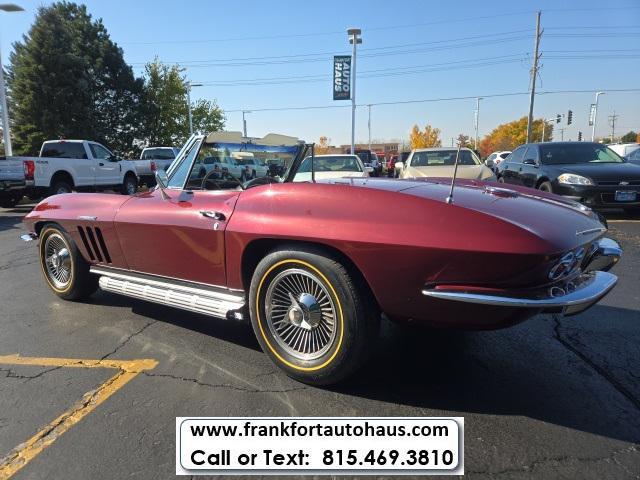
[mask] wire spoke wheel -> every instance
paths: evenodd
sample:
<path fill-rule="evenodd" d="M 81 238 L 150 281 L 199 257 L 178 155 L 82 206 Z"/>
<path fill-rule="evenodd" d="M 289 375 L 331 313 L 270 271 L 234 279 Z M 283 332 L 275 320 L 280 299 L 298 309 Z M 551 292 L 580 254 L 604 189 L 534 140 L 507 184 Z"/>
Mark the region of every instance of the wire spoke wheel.
<path fill-rule="evenodd" d="M 72 279 L 72 265 L 70 249 L 63 237 L 57 233 L 53 233 L 46 237 L 44 248 L 44 261 L 47 275 L 51 283 L 59 290 L 64 290 L 70 283 Z"/>
<path fill-rule="evenodd" d="M 264 299 L 266 316 L 266 322 L 271 333 L 281 348 L 290 355 L 301 360 L 314 360 L 320 358 L 330 350 L 336 337 L 336 307 L 324 283 L 315 275 L 309 271 L 297 268 L 290 268 L 279 272 L 270 283 Z"/>

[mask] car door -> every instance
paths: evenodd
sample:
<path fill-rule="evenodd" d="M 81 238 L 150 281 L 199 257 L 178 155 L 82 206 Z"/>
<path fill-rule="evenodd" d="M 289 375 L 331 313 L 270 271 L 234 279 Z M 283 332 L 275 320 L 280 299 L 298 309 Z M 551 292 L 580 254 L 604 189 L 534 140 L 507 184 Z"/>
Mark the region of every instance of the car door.
<path fill-rule="evenodd" d="M 101 145 L 96 143 L 90 142 L 89 147 L 93 156 L 96 166 L 96 185 L 115 185 L 121 183 L 121 166 L 118 160 L 110 151 Z"/>
<path fill-rule="evenodd" d="M 522 185 L 532 188 L 536 187 L 540 169 L 540 164 L 539 151 L 537 146 L 532 144 L 528 146 L 528 147 L 524 154 L 522 163 L 519 170 L 519 176 Z"/>
<path fill-rule="evenodd" d="M 521 184 L 519 172 L 525 151 L 527 146 L 523 145 L 515 149 L 512 153 L 501 165 L 501 177 L 504 181 L 504 183 L 515 184 Z"/>
<path fill-rule="evenodd" d="M 133 197 L 121 207 L 115 219 L 115 225 L 129 268 L 134 271 L 187 281 L 219 286 L 226 286 L 225 251 L 225 230 L 241 190 L 232 187 L 235 183 L 224 184 L 230 188 L 201 189 L 200 169 L 207 154 L 199 151 L 203 138 L 199 137 L 187 150 L 171 173 L 169 188 L 165 189 L 166 197 L 159 188 Z"/>

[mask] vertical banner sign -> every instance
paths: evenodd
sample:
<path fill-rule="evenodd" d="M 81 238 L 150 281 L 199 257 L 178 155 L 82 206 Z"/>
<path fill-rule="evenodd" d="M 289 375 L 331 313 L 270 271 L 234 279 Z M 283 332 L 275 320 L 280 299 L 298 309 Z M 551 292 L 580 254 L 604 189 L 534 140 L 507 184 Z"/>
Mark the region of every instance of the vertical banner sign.
<path fill-rule="evenodd" d="M 594 124 L 595 114 L 596 108 L 596 104 L 591 104 L 589 119 L 589 121 L 588 125 L 591 126 Z"/>
<path fill-rule="evenodd" d="M 334 56 L 333 75 L 333 100 L 349 100 L 351 97 L 351 56 Z"/>

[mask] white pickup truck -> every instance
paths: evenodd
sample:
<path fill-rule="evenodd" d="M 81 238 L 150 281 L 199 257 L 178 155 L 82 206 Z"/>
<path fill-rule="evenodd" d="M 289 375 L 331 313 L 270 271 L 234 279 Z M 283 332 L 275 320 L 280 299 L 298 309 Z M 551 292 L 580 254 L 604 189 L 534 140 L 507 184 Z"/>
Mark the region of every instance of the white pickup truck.
<path fill-rule="evenodd" d="M 132 161 L 122 160 L 118 158 L 110 151 L 99 143 L 85 140 L 51 140 L 43 143 L 39 157 L 18 157 L 24 162 L 25 170 L 30 169 L 33 173 L 35 196 L 42 196 L 79 191 L 116 190 L 129 195 L 136 193 L 138 186 L 138 178 L 135 165 Z"/>
<path fill-rule="evenodd" d="M 140 183 L 151 187 L 155 185 L 155 173 L 159 170 L 167 170 L 181 149 L 174 147 L 161 147 L 147 147 L 142 150 L 139 160 L 133 160 Z"/>

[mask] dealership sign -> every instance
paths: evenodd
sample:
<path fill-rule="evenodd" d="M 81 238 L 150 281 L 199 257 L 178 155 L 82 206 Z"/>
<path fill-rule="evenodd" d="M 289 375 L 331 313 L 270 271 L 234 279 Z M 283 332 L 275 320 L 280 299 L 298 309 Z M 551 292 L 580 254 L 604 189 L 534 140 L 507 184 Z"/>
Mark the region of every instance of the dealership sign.
<path fill-rule="evenodd" d="M 351 56 L 334 56 L 333 77 L 333 100 L 347 100 L 351 98 Z"/>

